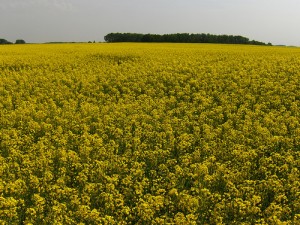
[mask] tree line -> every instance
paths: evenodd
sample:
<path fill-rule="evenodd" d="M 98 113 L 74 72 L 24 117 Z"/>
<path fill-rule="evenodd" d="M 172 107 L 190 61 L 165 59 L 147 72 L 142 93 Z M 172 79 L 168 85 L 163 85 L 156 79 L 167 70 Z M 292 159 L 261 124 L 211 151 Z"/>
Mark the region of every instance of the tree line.
<path fill-rule="evenodd" d="M 0 45 L 3 44 L 14 44 L 12 42 L 8 41 L 5 39 L 0 39 Z M 25 44 L 26 42 L 22 39 L 17 39 L 15 42 L 15 44 Z"/>
<path fill-rule="evenodd" d="M 185 43 L 212 43 L 235 44 L 242 44 L 263 45 L 267 45 L 266 43 L 254 40 L 250 40 L 250 39 L 239 35 L 235 36 L 236 35 L 218 35 L 201 33 L 201 34 L 178 33 L 172 34 L 151 34 L 129 33 L 109 33 L 103 38 L 107 42 L 162 42 Z M 268 45 L 272 45 L 270 42 Z"/>

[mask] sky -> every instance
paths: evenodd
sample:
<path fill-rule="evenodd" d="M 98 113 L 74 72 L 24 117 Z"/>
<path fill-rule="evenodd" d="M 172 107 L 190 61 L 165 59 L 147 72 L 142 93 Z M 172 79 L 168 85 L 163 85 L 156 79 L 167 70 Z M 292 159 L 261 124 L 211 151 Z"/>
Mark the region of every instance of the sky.
<path fill-rule="evenodd" d="M 84 41 L 104 41 L 104 36 L 109 33 L 116 32 L 149 33 L 157 34 L 174 33 L 203 33 L 237 35 L 241 35 L 258 41 L 269 42 L 276 45 L 280 44 L 300 46 L 300 0 L 174 0 L 59 0 L 0 0 L 0 37 L 13 42 L 17 39 L 23 39 L 27 42 L 36 43 L 63 41 L 73 41 L 77 42 Z"/>

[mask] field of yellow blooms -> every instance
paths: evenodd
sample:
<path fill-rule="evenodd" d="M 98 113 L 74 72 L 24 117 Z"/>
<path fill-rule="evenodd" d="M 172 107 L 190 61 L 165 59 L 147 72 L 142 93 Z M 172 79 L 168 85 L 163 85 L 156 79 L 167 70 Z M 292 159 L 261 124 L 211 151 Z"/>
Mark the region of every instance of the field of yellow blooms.
<path fill-rule="evenodd" d="M 201 224 L 300 224 L 300 48 L 199 44 L 108 44 L 37 44 L 0 46 L 0 225 L 33 224 L 93 225 L 160 224 L 192 225 Z"/>

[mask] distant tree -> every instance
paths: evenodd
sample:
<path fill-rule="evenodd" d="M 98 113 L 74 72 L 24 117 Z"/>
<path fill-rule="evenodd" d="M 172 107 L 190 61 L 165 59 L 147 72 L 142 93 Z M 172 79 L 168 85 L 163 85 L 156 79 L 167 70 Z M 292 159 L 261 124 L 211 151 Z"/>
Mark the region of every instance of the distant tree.
<path fill-rule="evenodd" d="M 152 36 L 154 36 L 150 34 L 147 34 L 143 35 L 143 36 L 141 40 L 143 42 L 153 42 Z"/>
<path fill-rule="evenodd" d="M 199 34 L 180 33 L 172 34 L 165 34 L 161 35 L 157 34 L 148 34 L 126 33 L 109 33 L 104 38 L 106 42 L 162 42 L 185 43 L 212 43 L 235 44 L 245 44 L 262 45 L 266 45 L 265 43 L 253 40 L 251 42 L 248 38 L 241 36 L 227 35 L 223 35 L 203 34 L 205 33 Z"/>
<path fill-rule="evenodd" d="M 26 43 L 23 39 L 20 39 L 16 40 L 15 44 L 25 44 Z"/>
<path fill-rule="evenodd" d="M 0 39 L 0 44 L 13 44 L 5 39 Z"/>
<path fill-rule="evenodd" d="M 3 39 L 0 39 L 0 44 L 6 44 L 7 40 Z"/>
<path fill-rule="evenodd" d="M 104 39 L 107 42 L 141 42 L 144 35 L 143 34 L 131 33 L 110 33 L 105 36 Z"/>

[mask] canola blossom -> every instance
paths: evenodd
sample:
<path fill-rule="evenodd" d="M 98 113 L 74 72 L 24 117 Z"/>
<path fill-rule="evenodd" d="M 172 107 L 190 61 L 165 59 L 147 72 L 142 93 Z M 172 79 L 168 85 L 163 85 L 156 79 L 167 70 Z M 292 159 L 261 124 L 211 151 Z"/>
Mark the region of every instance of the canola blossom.
<path fill-rule="evenodd" d="M 155 44 L 120 43 L 116 44 L 39 44 L 0 46 L 0 224 L 124 224 L 250 224 L 298 224 L 300 220 L 300 63 L 300 49 L 293 48 L 232 45 L 194 44 Z"/>

